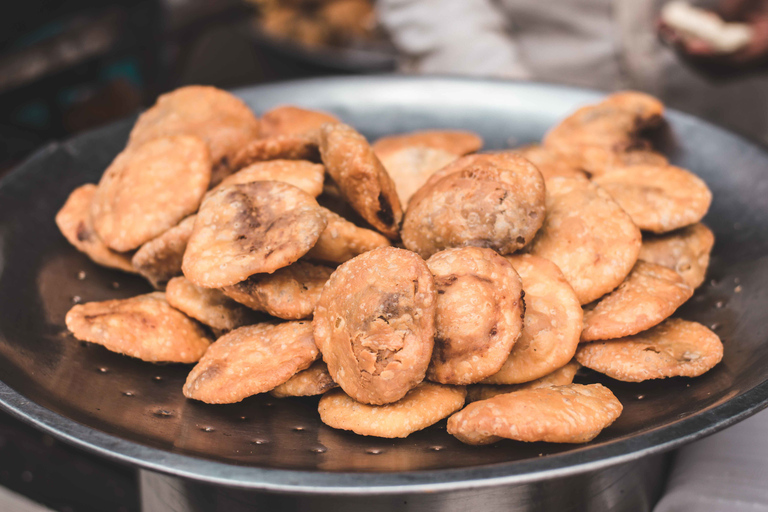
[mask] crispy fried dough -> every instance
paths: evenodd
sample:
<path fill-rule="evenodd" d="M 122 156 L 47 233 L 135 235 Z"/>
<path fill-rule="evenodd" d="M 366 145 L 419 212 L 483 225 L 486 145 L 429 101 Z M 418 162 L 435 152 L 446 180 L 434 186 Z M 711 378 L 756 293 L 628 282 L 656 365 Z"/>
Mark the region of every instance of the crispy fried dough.
<path fill-rule="evenodd" d="M 213 404 L 236 403 L 249 396 L 266 392 L 287 381 L 298 372 L 307 368 L 316 360 L 319 354 L 312 337 L 312 327 L 310 322 L 287 322 L 279 324 L 263 323 L 239 328 L 221 337 L 213 344 L 188 376 L 182 392 L 186 397 Z"/>
<path fill-rule="evenodd" d="M 221 331 L 229 331 L 255 321 L 256 317 L 251 311 L 226 296 L 220 290 L 198 287 L 182 276 L 172 278 L 168 283 L 166 291 L 166 299 L 170 305 L 204 324 Z"/>
<path fill-rule="evenodd" d="M 509 254 L 525 246 L 534 236 L 543 222 L 545 213 L 545 190 L 543 178 L 534 165 L 518 155 L 475 155 L 474 163 L 458 171 L 449 173 L 437 181 L 429 180 L 412 198 L 406 214 L 401 235 L 405 246 L 426 258 L 443 249 L 451 247 L 474 246 L 491 248 L 503 254 Z"/>
<path fill-rule="evenodd" d="M 641 229 L 658 233 L 665 233 L 697 222 L 702 219 L 707 212 L 711 202 L 712 195 L 705 182 L 687 170 L 672 166 L 636 165 L 611 171 L 594 179 L 630 216 L 635 224 Z"/>
<path fill-rule="evenodd" d="M 302 261 L 298 261 L 271 274 L 257 274 L 240 283 L 222 288 L 223 293 L 238 302 L 252 309 L 265 312 L 282 319 L 295 320 L 306 318 L 311 316 L 320 297 L 323 287 L 333 272 L 332 268 L 312 264 Z"/>
<path fill-rule="evenodd" d="M 164 233 L 142 245 L 136 252 L 131 261 L 133 267 L 157 289 L 164 289 L 171 278 L 182 274 L 182 259 L 189 239 L 193 231 L 196 215 L 191 215 Z"/>
<path fill-rule="evenodd" d="M 193 283 L 206 288 L 218 288 L 238 283 L 257 273 L 271 273 L 296 261 L 314 245 L 327 223 L 326 217 L 315 200 L 305 192 L 289 184 L 278 182 L 252 182 L 222 188 L 207 196 L 199 210 L 195 225 L 184 255 L 182 266 L 184 274 Z"/>
<path fill-rule="evenodd" d="M 559 267 L 584 305 L 611 291 L 623 281 L 636 262 L 641 244 L 641 234 L 630 218 L 607 193 L 596 185 L 579 179 L 553 178 L 547 182 L 547 215 L 544 224 L 528 249 L 531 253 L 549 259 Z"/>
<path fill-rule="evenodd" d="M 131 356 L 150 362 L 169 362 L 192 363 L 200 359 L 211 343 L 200 325 L 169 305 L 161 291 L 127 299 L 88 303 L 74 306 L 66 315 L 66 325 L 77 339 L 99 344 L 111 351 Z"/>
<path fill-rule="evenodd" d="M 350 430 L 360 435 L 388 438 L 404 438 L 414 432 L 424 429 L 463 407 L 466 394 L 465 388 L 423 382 L 411 390 L 398 401 L 384 405 L 368 405 L 357 402 L 340 390 L 334 390 L 327 393 L 321 398 L 318 408 L 322 422 L 336 429 Z"/>
<path fill-rule="evenodd" d="M 581 345 L 576 356 L 578 361 L 583 365 L 618 380 L 632 382 L 680 376 L 695 377 L 705 373 L 719 363 L 723 355 L 723 346 L 718 336 L 703 325 L 679 319 L 669 319 L 649 330 L 635 335 L 608 341 L 598 341 Z"/>
<path fill-rule="evenodd" d="M 221 187 L 258 181 L 279 181 L 293 185 L 314 197 L 318 196 L 322 193 L 325 171 L 322 165 L 303 160 L 271 160 L 263 162 L 257 162 L 246 167 L 225 178 L 217 188 Z"/>
<path fill-rule="evenodd" d="M 683 278 L 674 271 L 659 265 L 638 260 L 635 266 L 622 284 L 615 290 L 601 298 L 597 303 L 584 307 L 584 326 L 581 336 L 581 341 L 607 340 L 635 334 L 655 326 L 671 315 L 675 310 L 692 296 L 694 290 L 684 282 Z"/>
<path fill-rule="evenodd" d="M 193 135 L 204 141 L 209 149 L 212 166 L 211 184 L 215 185 L 235 169 L 232 165 L 233 159 L 242 146 L 259 136 L 259 121 L 245 103 L 230 93 L 213 87 L 203 86 L 187 86 L 175 90 L 159 97 L 155 105 L 141 115 L 131 131 L 129 145 L 141 144 L 158 137 L 173 135 Z"/>
<path fill-rule="evenodd" d="M 581 366 L 577 361 L 573 360 L 564 366 L 541 378 L 526 383 L 509 385 L 474 384 L 467 387 L 467 403 L 487 399 L 501 394 L 505 394 L 526 389 L 530 389 L 571 384 L 578 370 Z"/>
<path fill-rule="evenodd" d="M 322 360 L 317 360 L 308 368 L 297 373 L 287 381 L 279 385 L 270 391 L 270 394 L 278 398 L 308 396 L 313 396 L 320 395 L 331 389 L 338 387 L 331 377 L 328 371 L 327 366 Z"/>
<path fill-rule="evenodd" d="M 197 210 L 208 187 L 211 175 L 210 159 L 207 147 L 201 139 L 188 136 L 174 136 L 154 139 L 142 144 L 132 144 L 117 156 L 103 174 L 92 200 L 91 213 L 93 224 L 100 238 L 112 249 L 123 252 L 131 250 L 160 235 Z"/>
<path fill-rule="evenodd" d="M 543 258 L 532 255 L 515 255 L 506 257 L 522 278 L 525 306 L 524 324 L 521 337 L 513 348 L 508 358 L 498 372 L 485 379 L 482 383 L 493 384 L 516 384 L 526 382 L 540 378 L 563 366 L 572 359 L 577 349 L 582 328 L 582 312 L 577 296 L 557 266 Z"/>
<path fill-rule="evenodd" d="M 85 184 L 72 191 L 67 200 L 55 217 L 56 223 L 64 237 L 77 249 L 85 254 L 97 264 L 129 272 L 135 272 L 129 255 L 113 251 L 99 238 L 93 227 L 90 214 L 92 199 L 96 191 L 97 186 L 93 184 Z"/>
<path fill-rule="evenodd" d="M 648 262 L 655 263 L 674 270 L 681 275 L 687 284 L 694 289 L 703 283 L 709 263 L 711 253 L 715 240 L 711 230 L 700 222 L 691 226 L 660 236 L 655 236 L 647 234 L 643 237 L 639 258 Z"/>
<path fill-rule="evenodd" d="M 623 407 L 610 390 L 600 384 L 583 385 L 572 384 L 563 386 L 527 389 L 475 402 L 448 418 L 448 432 L 466 444 L 479 445 L 492 443 L 504 438 L 527 442 L 585 443 L 592 440 L 605 428 L 614 422 L 622 412 Z"/>
<path fill-rule="evenodd" d="M 320 129 L 320 154 L 328 173 L 339 187 L 346 201 L 368 222 L 376 229 L 391 239 L 397 237 L 403 212 L 393 181 L 363 136 L 351 127 L 340 123 L 332 124 L 328 123 Z"/>
<path fill-rule="evenodd" d="M 604 173 L 620 163 L 625 153 L 640 149 L 647 150 L 650 144 L 639 137 L 640 131 L 657 125 L 661 122 L 665 107 L 657 99 L 639 92 L 626 91 L 610 95 L 600 103 L 583 107 L 572 114 L 548 132 L 544 139 L 544 146 L 558 153 L 594 176 Z"/>
<path fill-rule="evenodd" d="M 395 402 L 423 380 L 431 357 L 435 327 L 435 312 L 436 294 L 434 280 L 425 262 L 414 253 L 391 247 L 384 247 L 365 253 L 339 266 L 325 286 L 314 313 L 314 331 L 315 339 L 333 379 L 354 399 L 363 403 L 380 404 Z"/>
<path fill-rule="evenodd" d="M 365 252 L 381 247 L 389 246 L 390 242 L 386 237 L 374 231 L 357 226 L 339 215 L 326 208 L 321 208 L 327 219 L 327 226 L 320 236 L 317 242 L 307 254 L 306 258 L 333 263 L 342 263 Z"/>
<path fill-rule="evenodd" d="M 430 380 L 441 383 L 462 385 L 477 382 L 497 372 L 507 359 L 522 330 L 524 309 L 520 276 L 506 259 L 489 249 L 469 247 L 443 250 L 430 257 L 427 263 L 434 277 L 437 290 L 437 299 L 435 344 L 427 376 Z"/>
<path fill-rule="evenodd" d="M 319 129 L 323 124 L 340 122 L 336 117 L 326 112 L 311 110 L 289 105 L 283 105 L 270 110 L 264 113 L 261 119 L 261 134 L 263 138 L 282 135 L 297 135 Z"/>

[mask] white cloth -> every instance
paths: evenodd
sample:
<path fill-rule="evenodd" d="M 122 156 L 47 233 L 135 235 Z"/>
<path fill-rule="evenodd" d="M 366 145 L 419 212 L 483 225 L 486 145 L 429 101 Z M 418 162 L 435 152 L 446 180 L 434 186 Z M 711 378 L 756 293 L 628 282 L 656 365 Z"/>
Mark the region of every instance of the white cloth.
<path fill-rule="evenodd" d="M 655 508 L 653 512 L 768 512 L 768 415 L 768 411 L 764 411 L 719 433 L 685 447 L 677 452 L 665 494 Z"/>
<path fill-rule="evenodd" d="M 660 97 L 669 106 L 693 113 L 745 133 L 768 139 L 768 75 L 756 76 L 713 85 L 679 61 L 674 52 L 660 43 L 656 30 L 657 15 L 664 0 L 376 0 L 379 17 L 404 57 L 402 69 L 410 72 L 502 77 L 568 84 L 610 91 L 629 88 L 645 91 Z"/>
<path fill-rule="evenodd" d="M 391 33 L 397 45 L 405 50 L 404 68 L 421 73 L 450 73 L 523 79 L 531 78 L 529 71 L 521 65 L 517 47 L 508 34 L 505 17 L 491 0 L 465 0 L 455 1 L 433 0 L 391 0 L 379 4 L 381 11 L 380 15 L 390 27 L 395 28 Z"/>

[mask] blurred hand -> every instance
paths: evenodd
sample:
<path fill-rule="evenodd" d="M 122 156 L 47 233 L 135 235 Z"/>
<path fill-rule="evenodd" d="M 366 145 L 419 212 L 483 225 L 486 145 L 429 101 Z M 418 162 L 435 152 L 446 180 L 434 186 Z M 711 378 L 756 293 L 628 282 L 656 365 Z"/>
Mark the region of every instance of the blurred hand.
<path fill-rule="evenodd" d="M 726 21 L 750 24 L 754 35 L 747 46 L 733 53 L 725 54 L 715 52 L 707 42 L 685 36 L 659 20 L 658 26 L 659 35 L 663 41 L 673 47 L 682 60 L 698 72 L 713 80 L 725 80 L 751 73 L 768 71 L 768 0 L 722 0 L 717 12 Z"/>

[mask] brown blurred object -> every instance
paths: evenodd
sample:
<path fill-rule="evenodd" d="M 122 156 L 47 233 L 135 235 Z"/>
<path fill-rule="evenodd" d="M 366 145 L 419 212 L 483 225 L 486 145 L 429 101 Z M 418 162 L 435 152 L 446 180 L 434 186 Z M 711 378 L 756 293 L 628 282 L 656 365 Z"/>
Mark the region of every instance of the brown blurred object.
<path fill-rule="evenodd" d="M 362 42 L 373 40 L 381 37 L 377 29 L 373 4 L 371 0 L 248 0 L 248 3 L 256 7 L 258 12 L 255 22 L 265 33 L 278 38 L 289 39 L 309 47 L 315 48 L 325 46 L 353 46 Z"/>

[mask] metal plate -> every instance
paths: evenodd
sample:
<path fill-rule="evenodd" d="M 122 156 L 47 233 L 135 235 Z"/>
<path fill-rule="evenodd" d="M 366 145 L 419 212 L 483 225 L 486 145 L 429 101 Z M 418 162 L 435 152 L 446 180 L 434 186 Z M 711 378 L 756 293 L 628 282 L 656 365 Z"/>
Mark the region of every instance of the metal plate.
<path fill-rule="evenodd" d="M 697 379 L 673 379 L 636 384 L 621 383 L 589 373 L 580 380 L 602 382 L 613 390 L 625 406 L 624 415 L 593 442 L 579 446 L 503 442 L 487 447 L 466 447 L 447 434 L 442 423 L 403 440 L 381 440 L 333 430 L 319 423 L 315 399 L 277 399 L 258 395 L 235 405 L 212 406 L 184 399 L 180 390 L 189 366 L 147 364 L 73 339 L 64 332 L 63 317 L 75 299 L 87 301 L 129 296 L 150 290 L 142 280 L 95 266 L 69 246 L 56 229 L 53 217 L 71 190 L 81 183 L 97 181 L 105 166 L 124 145 L 130 125 L 129 120 L 43 149 L 1 183 L 0 199 L 0 406 L 56 436 L 105 455 L 147 468 L 215 483 L 260 489 L 332 493 L 375 493 L 431 491 L 534 481 L 583 472 L 666 450 L 723 428 L 763 408 L 768 402 L 768 204 L 768 155 L 762 148 L 685 114 L 669 112 L 670 126 L 660 141 L 673 162 L 695 171 L 707 181 L 715 196 L 707 220 L 717 237 L 708 281 L 678 315 L 711 325 L 725 341 L 725 360 L 712 371 Z M 373 139 L 387 133 L 424 128 L 464 128 L 482 133 L 489 149 L 538 140 L 545 130 L 579 105 L 599 98 L 594 92 L 552 86 L 440 78 L 372 77 L 305 81 L 246 89 L 237 92 L 259 113 L 277 104 L 291 103 L 332 111 Z"/>

